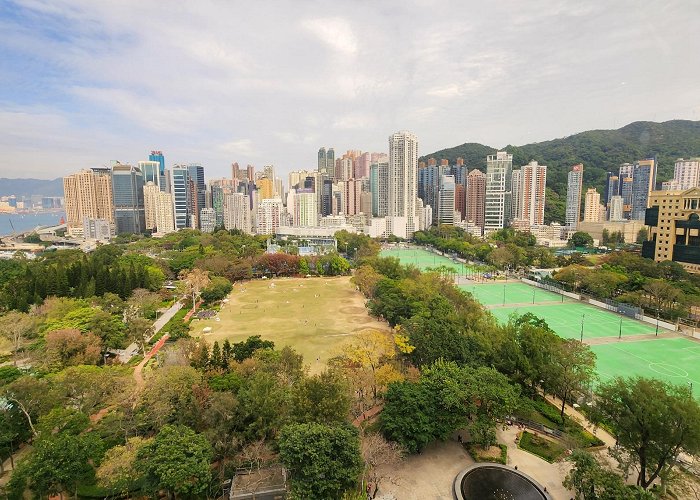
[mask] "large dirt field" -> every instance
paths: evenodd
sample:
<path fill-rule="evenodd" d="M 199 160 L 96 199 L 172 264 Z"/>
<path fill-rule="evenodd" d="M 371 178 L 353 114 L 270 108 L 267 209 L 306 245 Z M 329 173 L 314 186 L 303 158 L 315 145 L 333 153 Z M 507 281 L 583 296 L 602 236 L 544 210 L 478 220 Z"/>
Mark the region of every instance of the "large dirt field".
<path fill-rule="evenodd" d="M 377 329 L 388 330 L 388 325 L 370 316 L 364 305 L 365 299 L 350 281 L 349 277 L 328 278 L 282 278 L 266 280 L 259 280 L 237 283 L 216 319 L 193 320 L 191 335 L 195 337 L 201 336 L 211 344 L 218 340 L 220 344 L 227 338 L 233 343 L 242 341 L 252 335 L 260 335 L 263 339 L 275 341 L 276 349 L 288 345 L 303 355 L 305 364 L 309 365 L 313 374 L 322 371 L 325 364 L 336 352 L 356 334 L 367 329 Z M 211 327 L 211 333 L 202 332 L 205 327 Z"/>

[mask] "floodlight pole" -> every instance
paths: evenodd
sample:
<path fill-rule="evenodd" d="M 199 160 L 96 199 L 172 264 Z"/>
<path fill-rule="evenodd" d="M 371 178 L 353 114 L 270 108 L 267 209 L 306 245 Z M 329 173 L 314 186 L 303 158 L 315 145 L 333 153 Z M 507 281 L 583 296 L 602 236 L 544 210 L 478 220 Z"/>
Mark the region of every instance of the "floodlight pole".
<path fill-rule="evenodd" d="M 621 316 L 620 320 L 619 331 L 619 340 L 621 340 L 622 331 L 622 327 L 623 319 Z"/>
<path fill-rule="evenodd" d="M 503 295 L 503 304 L 505 307 L 506 301 L 506 284 L 504 284 Z"/>
<path fill-rule="evenodd" d="M 659 310 L 657 307 L 656 322 L 656 329 L 655 336 L 658 336 L 659 328 Z"/>
<path fill-rule="evenodd" d="M 535 304 L 535 295 L 536 289 L 533 289 L 533 293 L 532 304 Z"/>
<path fill-rule="evenodd" d="M 581 329 L 580 340 L 582 344 L 583 342 L 584 326 L 585 314 L 582 314 L 581 327 Z"/>

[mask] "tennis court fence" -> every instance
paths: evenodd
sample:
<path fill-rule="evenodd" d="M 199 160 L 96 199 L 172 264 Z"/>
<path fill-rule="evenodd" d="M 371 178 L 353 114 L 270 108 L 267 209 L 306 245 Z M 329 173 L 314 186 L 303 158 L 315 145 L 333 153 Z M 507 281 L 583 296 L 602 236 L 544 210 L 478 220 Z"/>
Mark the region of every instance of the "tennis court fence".
<path fill-rule="evenodd" d="M 533 286 L 552 292 L 571 298 L 575 300 L 581 300 L 581 296 L 572 292 L 568 292 L 560 288 L 548 283 L 543 283 L 538 281 L 532 280 L 525 278 L 521 278 L 521 281 L 529 285 Z"/>

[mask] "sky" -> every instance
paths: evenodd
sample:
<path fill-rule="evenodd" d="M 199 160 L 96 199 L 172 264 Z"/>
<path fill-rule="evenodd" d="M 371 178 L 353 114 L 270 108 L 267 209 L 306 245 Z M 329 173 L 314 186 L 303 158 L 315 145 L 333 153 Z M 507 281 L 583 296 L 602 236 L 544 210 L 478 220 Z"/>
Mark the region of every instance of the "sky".
<path fill-rule="evenodd" d="M 192 2 L 137 0 L 0 0 L 0 177 L 54 178 L 115 160 L 136 164 L 153 149 L 164 151 L 167 167 L 180 163 L 203 163 L 208 178 L 230 176 L 230 164 L 275 165 L 277 173 L 315 168 L 317 151 L 322 146 L 335 148 L 337 156 L 349 148 L 388 153 L 388 136 L 401 129 L 418 134 L 420 155 L 472 141 L 499 147 L 547 140 L 591 129 L 613 129 L 638 120 L 700 119 L 700 37 L 697 30 L 700 2 L 684 0 L 539 0 L 463 1 L 299 0 L 283 1 L 199 0 Z"/>

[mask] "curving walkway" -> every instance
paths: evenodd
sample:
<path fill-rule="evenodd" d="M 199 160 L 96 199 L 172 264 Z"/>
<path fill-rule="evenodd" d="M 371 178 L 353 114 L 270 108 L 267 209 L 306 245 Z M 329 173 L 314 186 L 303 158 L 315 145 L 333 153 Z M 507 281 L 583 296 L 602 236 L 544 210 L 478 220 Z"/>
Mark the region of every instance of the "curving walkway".
<path fill-rule="evenodd" d="M 162 336 L 140 363 L 136 366 L 133 373 L 133 377 L 136 383 L 137 389 L 138 391 L 142 388 L 144 383 L 143 374 L 143 368 L 148 361 L 160 350 L 170 336 L 167 333 Z"/>

